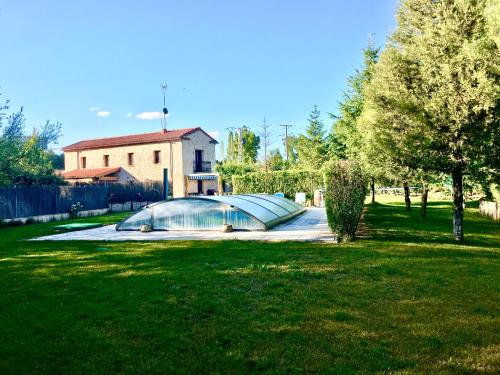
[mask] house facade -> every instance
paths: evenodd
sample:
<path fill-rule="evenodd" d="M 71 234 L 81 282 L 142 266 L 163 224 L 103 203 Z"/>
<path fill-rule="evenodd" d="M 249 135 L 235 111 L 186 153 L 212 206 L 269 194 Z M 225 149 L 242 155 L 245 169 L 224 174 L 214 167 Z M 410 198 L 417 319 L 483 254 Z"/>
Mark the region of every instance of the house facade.
<path fill-rule="evenodd" d="M 175 197 L 183 197 L 193 194 L 206 194 L 218 190 L 217 176 L 214 172 L 215 164 L 215 146 L 218 142 L 200 128 L 182 129 L 139 134 L 107 138 L 91 139 L 78 142 L 63 148 L 65 163 L 65 169 L 62 175 L 68 182 L 93 183 L 116 182 L 124 183 L 132 181 L 139 181 L 143 182 L 164 180 L 164 171 L 168 168 L 168 177 L 170 192 Z"/>

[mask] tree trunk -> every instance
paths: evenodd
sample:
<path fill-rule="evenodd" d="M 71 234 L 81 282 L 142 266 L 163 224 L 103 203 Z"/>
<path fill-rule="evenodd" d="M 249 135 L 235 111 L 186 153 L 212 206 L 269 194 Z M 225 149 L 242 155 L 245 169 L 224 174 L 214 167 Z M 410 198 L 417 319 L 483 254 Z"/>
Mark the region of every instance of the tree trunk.
<path fill-rule="evenodd" d="M 427 185 L 424 183 L 422 187 L 421 202 L 421 206 L 420 215 L 421 219 L 425 219 L 426 218 L 427 210 L 428 190 L 429 190 Z"/>
<path fill-rule="evenodd" d="M 456 167 L 452 172 L 453 196 L 453 206 L 454 210 L 453 217 L 453 229 L 454 239 L 457 241 L 464 241 L 463 226 L 464 207 L 463 190 L 463 173 L 461 167 Z"/>
<path fill-rule="evenodd" d="M 410 190 L 407 182 L 405 182 L 404 185 L 404 196 L 405 200 L 406 210 L 409 211 L 411 210 Z"/>
<path fill-rule="evenodd" d="M 371 197 L 372 195 L 371 202 L 374 203 L 375 203 L 375 180 L 373 176 L 371 179 L 371 185 L 370 183 L 371 191 Z"/>

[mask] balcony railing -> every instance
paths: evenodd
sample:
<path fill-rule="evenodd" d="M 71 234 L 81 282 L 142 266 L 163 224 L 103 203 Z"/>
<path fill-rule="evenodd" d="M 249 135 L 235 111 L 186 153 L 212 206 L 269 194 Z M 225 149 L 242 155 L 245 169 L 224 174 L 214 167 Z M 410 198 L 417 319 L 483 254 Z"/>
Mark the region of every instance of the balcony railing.
<path fill-rule="evenodd" d="M 193 164 L 193 173 L 211 173 L 212 171 L 211 162 L 209 161 L 194 161 Z"/>

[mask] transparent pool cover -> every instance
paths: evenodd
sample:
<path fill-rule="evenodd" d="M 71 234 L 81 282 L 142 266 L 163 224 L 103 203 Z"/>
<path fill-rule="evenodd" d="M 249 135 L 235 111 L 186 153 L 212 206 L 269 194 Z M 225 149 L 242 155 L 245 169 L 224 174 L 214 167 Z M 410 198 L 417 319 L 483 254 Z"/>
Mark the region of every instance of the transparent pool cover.
<path fill-rule="evenodd" d="M 154 230 L 220 230 L 224 224 L 231 224 L 235 230 L 266 230 L 276 225 L 288 220 L 304 211 L 303 207 L 285 198 L 264 194 L 246 194 L 242 195 L 204 196 L 189 198 L 183 198 L 160 202 L 146 207 L 118 224 L 116 229 L 120 231 L 129 230 L 140 230 L 141 226 L 145 224 L 151 225 Z"/>

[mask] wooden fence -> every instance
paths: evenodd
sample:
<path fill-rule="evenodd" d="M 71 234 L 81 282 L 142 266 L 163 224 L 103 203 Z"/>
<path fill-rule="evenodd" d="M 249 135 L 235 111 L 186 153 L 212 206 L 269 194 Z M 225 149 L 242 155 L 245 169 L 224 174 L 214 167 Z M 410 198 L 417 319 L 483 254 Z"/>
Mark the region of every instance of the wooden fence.
<path fill-rule="evenodd" d="M 83 206 L 83 210 L 90 210 L 107 208 L 113 196 L 119 196 L 123 199 L 146 202 L 153 202 L 161 200 L 163 192 L 161 183 L 135 183 L 129 184 L 88 185 L 78 186 L 28 186 L 0 187 L 0 220 L 22 218 L 43 215 L 49 215 L 69 212 L 71 205 L 79 201 Z"/>

